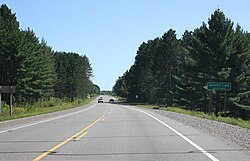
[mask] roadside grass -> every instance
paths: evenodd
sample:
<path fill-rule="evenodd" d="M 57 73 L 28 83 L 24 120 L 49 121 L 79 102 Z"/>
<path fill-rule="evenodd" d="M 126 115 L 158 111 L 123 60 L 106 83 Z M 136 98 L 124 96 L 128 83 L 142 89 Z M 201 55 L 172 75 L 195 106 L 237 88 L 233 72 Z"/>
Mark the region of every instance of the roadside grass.
<path fill-rule="evenodd" d="M 192 110 L 187 110 L 176 107 L 167 107 L 151 105 L 137 105 L 140 107 L 151 109 L 157 109 L 161 110 L 174 112 L 184 114 L 193 116 L 197 117 L 202 118 L 213 120 L 226 123 L 229 124 L 235 125 L 241 127 L 250 129 L 250 121 L 244 120 L 240 118 L 222 117 L 223 116 L 215 117 L 217 116 L 210 114 L 212 115 L 207 114 L 203 112 L 200 112 Z"/>
<path fill-rule="evenodd" d="M 54 112 L 61 111 L 77 107 L 88 104 L 89 103 L 97 97 L 93 97 L 89 99 L 77 99 L 73 102 L 64 101 L 60 99 L 56 98 L 51 98 L 50 100 L 46 101 L 39 101 L 35 103 L 22 105 L 14 105 L 13 108 L 13 112 L 11 117 L 10 115 L 10 108 L 8 105 L 4 104 L 2 106 L 2 112 L 0 115 L 0 121 L 10 120 L 27 117 L 50 113 Z"/>

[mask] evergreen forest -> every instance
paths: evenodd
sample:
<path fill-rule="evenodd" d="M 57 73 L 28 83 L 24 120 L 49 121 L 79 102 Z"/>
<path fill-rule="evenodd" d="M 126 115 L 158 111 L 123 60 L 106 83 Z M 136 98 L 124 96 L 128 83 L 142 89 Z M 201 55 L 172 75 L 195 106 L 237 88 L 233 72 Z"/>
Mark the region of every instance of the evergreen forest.
<path fill-rule="evenodd" d="M 207 113 L 212 113 L 217 116 L 227 116 L 246 119 L 250 119 L 250 33 L 244 30 L 239 24 L 234 24 L 220 9 L 216 9 L 212 14 L 207 23 L 203 22 L 201 26 L 191 31 L 185 31 L 179 40 L 174 29 L 169 30 L 161 36 L 143 43 L 139 47 L 135 59 L 134 64 L 118 79 L 113 87 L 113 92 L 117 95 L 134 101 L 166 106 L 170 107 L 177 106 L 186 109 L 201 111 Z M 229 91 L 209 91 L 204 88 L 208 82 L 231 82 L 231 90 Z M 209 107 L 210 92 L 211 92 L 211 107 Z"/>
<path fill-rule="evenodd" d="M 75 98 L 80 98 L 84 99 L 94 94 L 98 94 L 100 92 L 100 88 L 96 85 L 92 83 L 91 78 L 93 77 L 92 72 L 91 64 L 87 56 L 71 52 L 63 52 L 53 51 L 51 47 L 46 42 L 44 38 L 39 39 L 31 28 L 25 29 L 20 29 L 19 23 L 16 16 L 4 3 L 0 8 L 0 86 L 16 86 L 16 92 L 14 95 L 14 102 L 19 103 L 36 102 L 40 100 L 48 100 L 54 97 L 70 101 L 74 101 Z M 4 94 L 2 96 L 2 100 L 8 102 L 9 96 Z"/>

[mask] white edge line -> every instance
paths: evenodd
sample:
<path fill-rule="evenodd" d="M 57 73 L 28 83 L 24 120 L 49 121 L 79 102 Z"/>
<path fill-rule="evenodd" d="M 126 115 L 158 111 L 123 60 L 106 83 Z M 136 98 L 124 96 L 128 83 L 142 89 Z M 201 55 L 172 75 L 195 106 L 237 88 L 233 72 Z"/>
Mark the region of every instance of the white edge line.
<path fill-rule="evenodd" d="M 151 117 L 165 126 L 171 130 L 182 138 L 193 146 L 209 158 L 213 161 L 220 161 L 201 147 L 195 143 L 191 140 L 186 137 L 178 131 L 173 128 L 172 127 L 168 125 L 164 122 L 160 120 L 154 116 L 142 110 L 137 109 L 126 106 L 122 106 L 133 110 L 139 111 Z"/>
<path fill-rule="evenodd" d="M 88 107 L 85 109 L 71 113 L 64 115 L 56 117 L 42 121 L 34 123 L 21 126 L 5 130 L 1 131 L 0 130 L 0 134 L 11 131 L 27 127 L 35 125 L 44 123 L 55 120 L 63 118 L 69 116 L 79 113 L 84 112 L 94 107 L 95 105 L 95 104 Z"/>

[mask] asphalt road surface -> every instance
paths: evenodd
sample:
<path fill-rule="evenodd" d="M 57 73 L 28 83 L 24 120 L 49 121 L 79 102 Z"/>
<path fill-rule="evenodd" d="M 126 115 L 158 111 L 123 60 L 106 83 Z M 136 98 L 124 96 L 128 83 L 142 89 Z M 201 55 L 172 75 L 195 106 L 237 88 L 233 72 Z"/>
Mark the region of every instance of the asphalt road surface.
<path fill-rule="evenodd" d="M 16 126 L 17 127 L 10 127 L 0 128 L 0 160 L 55 160 L 111 160 L 116 161 L 120 160 L 149 161 L 229 161 L 250 161 L 250 157 L 249 152 L 239 148 L 234 147 L 225 142 L 223 142 L 215 137 L 185 125 L 153 112 L 119 104 L 107 103 L 109 96 L 104 96 L 105 103 L 97 103 L 86 106 L 76 112 L 47 119 Z"/>

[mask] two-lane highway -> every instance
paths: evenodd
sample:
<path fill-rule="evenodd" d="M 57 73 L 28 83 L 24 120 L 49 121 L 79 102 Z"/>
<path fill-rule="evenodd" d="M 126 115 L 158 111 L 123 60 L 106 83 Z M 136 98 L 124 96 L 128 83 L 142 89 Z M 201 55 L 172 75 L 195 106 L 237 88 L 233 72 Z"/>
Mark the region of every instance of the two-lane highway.
<path fill-rule="evenodd" d="M 243 161 L 249 161 L 249 153 L 241 149 L 230 146 L 226 143 L 212 136 L 163 116 L 150 111 L 135 108 L 131 106 L 126 106 L 117 104 L 103 103 L 90 105 L 75 113 L 28 124 L 24 126 L 12 128 L 12 127 L 0 129 L 0 160 L 115 160 L 133 160 L 137 161 L 141 160 L 184 161 L 234 161 L 238 160 Z M 104 101 L 108 101 L 110 97 L 104 95 Z"/>

